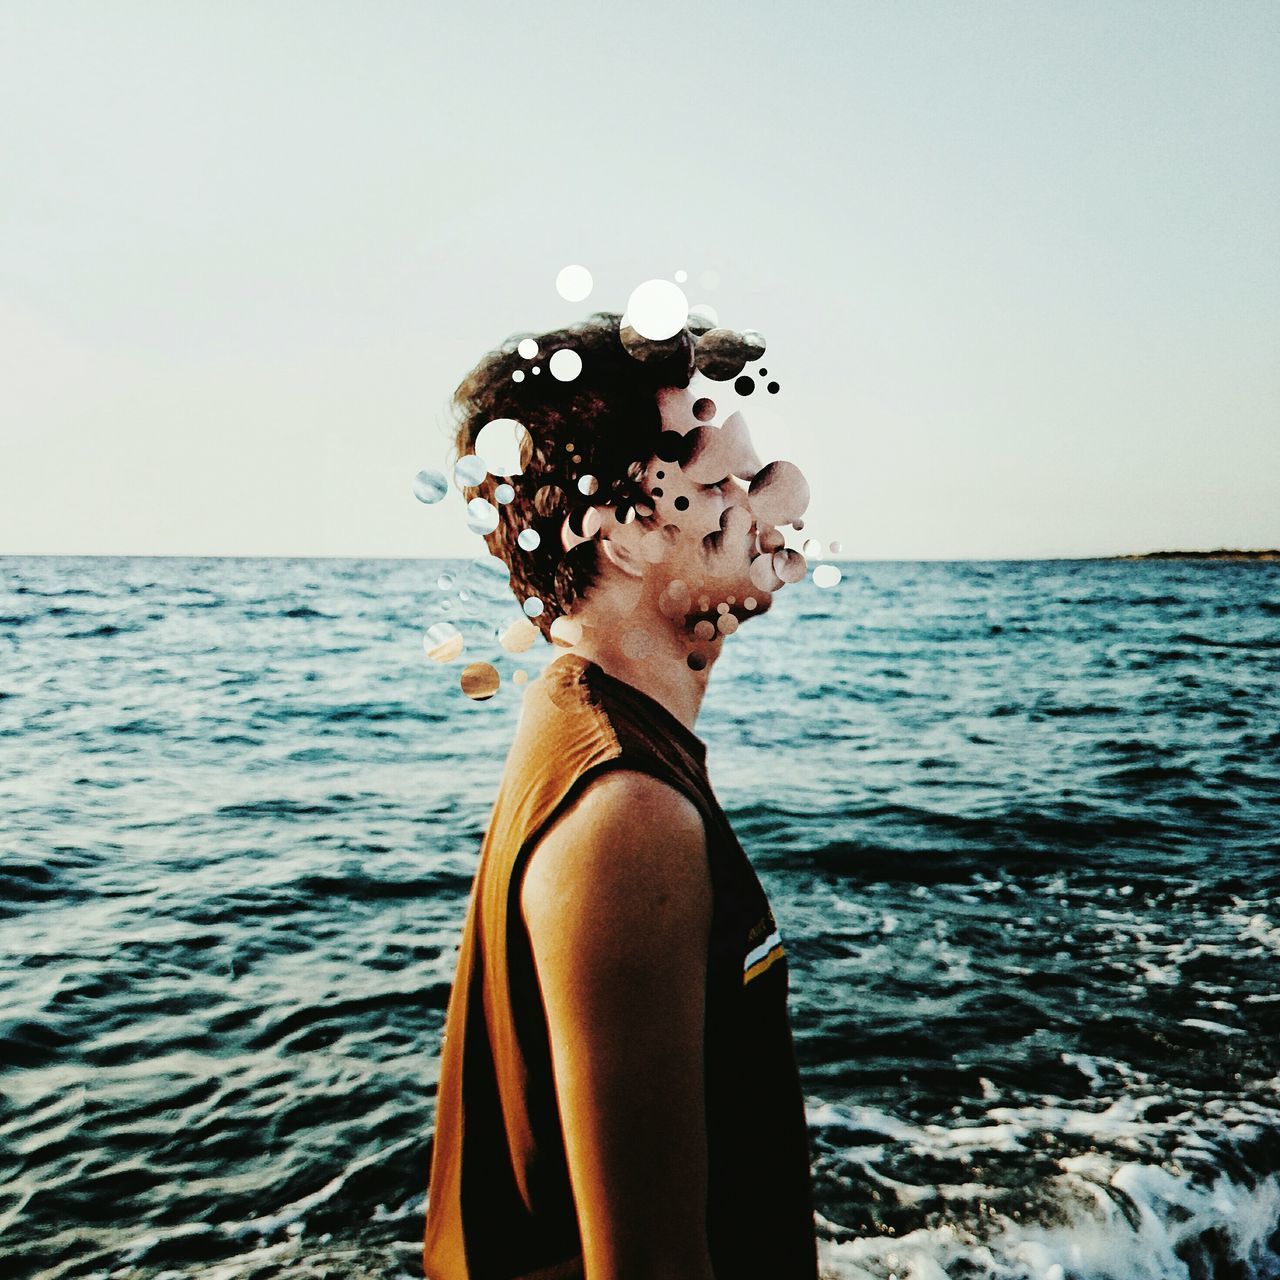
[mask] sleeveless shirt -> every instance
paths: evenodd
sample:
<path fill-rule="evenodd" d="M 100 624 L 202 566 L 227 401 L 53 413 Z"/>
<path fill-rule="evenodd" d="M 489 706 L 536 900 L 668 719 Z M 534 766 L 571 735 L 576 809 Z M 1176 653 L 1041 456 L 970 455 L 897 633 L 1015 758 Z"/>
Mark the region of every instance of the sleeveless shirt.
<path fill-rule="evenodd" d="M 549 1038 L 532 952 L 518 901 L 523 872 L 539 838 L 595 778 L 611 768 L 644 772 L 674 787 L 693 803 L 703 819 L 712 891 L 712 918 L 706 970 L 704 1043 L 708 1243 L 716 1280 L 814 1280 L 818 1275 L 805 1111 L 787 1010 L 788 980 L 786 954 L 766 894 L 711 790 L 702 741 L 660 703 L 578 655 L 565 653 L 528 687 L 473 881 L 445 1023 L 432 1145 L 423 1257 L 427 1280 L 570 1280 L 585 1273 L 554 1084 Z"/>

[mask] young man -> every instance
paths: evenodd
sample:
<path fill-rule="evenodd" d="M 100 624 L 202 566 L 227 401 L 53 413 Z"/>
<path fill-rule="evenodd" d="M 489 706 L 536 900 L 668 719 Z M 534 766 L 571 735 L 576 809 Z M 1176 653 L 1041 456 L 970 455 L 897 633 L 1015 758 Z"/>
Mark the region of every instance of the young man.
<path fill-rule="evenodd" d="M 787 1012 L 787 963 L 768 901 L 707 781 L 704 744 L 692 731 L 719 647 L 745 621 L 769 609 L 774 591 L 805 574 L 803 559 L 783 547 L 779 527 L 801 517 L 809 492 L 792 463 L 760 465 L 742 417 L 714 401 L 764 348 L 757 334 L 685 329 L 667 342 L 648 342 L 603 312 L 582 325 L 536 338 L 536 356 L 520 355 L 514 339 L 482 361 L 457 390 L 459 454 L 469 454 L 487 422 L 515 419 L 528 433 L 512 499 L 491 475 L 465 493 L 494 503 L 499 521 L 487 544 L 508 565 L 516 598 L 542 602 L 536 625 L 568 648 L 529 686 L 476 873 L 446 1020 L 428 1198 L 423 1266 L 430 1280 L 814 1280 L 817 1270 L 806 1125 Z M 549 376 L 549 357 L 566 348 L 581 357 L 581 370 L 567 382 Z"/>

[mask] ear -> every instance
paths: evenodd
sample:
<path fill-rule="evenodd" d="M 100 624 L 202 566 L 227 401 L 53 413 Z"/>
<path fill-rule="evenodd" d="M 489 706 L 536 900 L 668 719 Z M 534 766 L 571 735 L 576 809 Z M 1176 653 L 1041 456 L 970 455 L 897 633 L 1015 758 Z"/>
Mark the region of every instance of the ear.
<path fill-rule="evenodd" d="M 598 541 L 599 549 L 613 566 L 630 578 L 639 579 L 643 577 L 643 567 L 632 549 L 619 540 L 601 536 Z"/>

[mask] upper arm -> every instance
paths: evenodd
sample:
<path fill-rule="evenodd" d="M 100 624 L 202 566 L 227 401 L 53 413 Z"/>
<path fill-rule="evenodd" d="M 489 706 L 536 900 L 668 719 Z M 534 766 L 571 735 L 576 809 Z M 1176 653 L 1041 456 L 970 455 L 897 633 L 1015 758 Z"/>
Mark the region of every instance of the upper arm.
<path fill-rule="evenodd" d="M 706 1136 L 703 1044 L 705 984 L 712 897 L 702 819 L 690 800 L 657 779 L 619 769 L 597 779 L 539 842 L 523 876 L 520 899 L 546 1012 L 557 1095 L 588 1280 L 605 1280 L 616 1275 L 711 1280 L 706 1238 Z"/>

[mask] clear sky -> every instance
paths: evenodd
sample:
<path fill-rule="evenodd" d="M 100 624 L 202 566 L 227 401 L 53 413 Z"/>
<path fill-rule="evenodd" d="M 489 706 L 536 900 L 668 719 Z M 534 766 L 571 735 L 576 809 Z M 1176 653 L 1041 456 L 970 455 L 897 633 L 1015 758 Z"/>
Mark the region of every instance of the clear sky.
<path fill-rule="evenodd" d="M 1039 557 L 1180 548 L 1280 546 L 1280 4 L 1141 0 L 914 2 L 461 5 L 426 1 L 122 3 L 0 0 L 0 553 L 459 555 L 482 550 L 453 500 L 426 508 L 410 492 L 415 471 L 444 463 L 448 397 L 475 358 L 513 332 L 561 325 L 595 308 L 621 310 L 635 284 L 688 270 L 692 301 L 713 304 L 723 323 L 761 330 L 781 393 L 745 414 L 814 479 L 808 530 L 855 558 Z M 597 288 L 582 305 L 558 297 L 554 277 L 569 262 L 589 266 Z"/>

